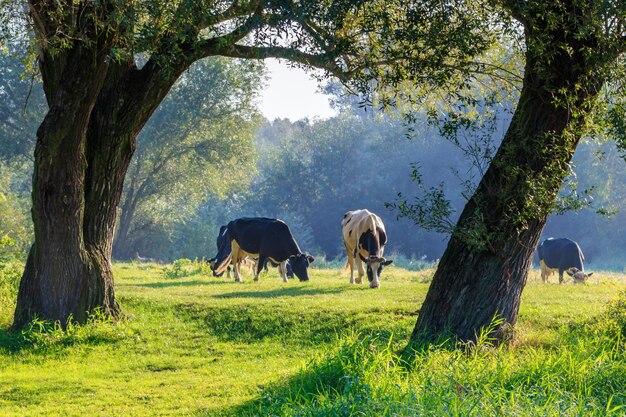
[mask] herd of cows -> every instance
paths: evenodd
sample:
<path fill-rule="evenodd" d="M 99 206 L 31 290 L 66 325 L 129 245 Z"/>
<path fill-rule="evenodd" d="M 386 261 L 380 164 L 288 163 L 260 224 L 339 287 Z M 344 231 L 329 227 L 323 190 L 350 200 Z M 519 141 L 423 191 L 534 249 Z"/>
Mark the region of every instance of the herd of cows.
<path fill-rule="evenodd" d="M 209 260 L 214 276 L 220 276 L 227 270 L 229 277 L 232 264 L 235 281 L 242 282 L 240 269 L 244 263 L 252 267 L 254 274 L 254 280 L 258 281 L 260 273 L 263 269 L 267 270 L 268 264 L 278 268 L 280 276 L 286 282 L 295 275 L 301 281 L 308 281 L 308 267 L 314 260 L 313 256 L 301 251 L 287 224 L 279 219 L 255 217 L 236 219 L 221 227 L 217 239 L 217 255 Z M 387 242 L 385 227 L 380 217 L 366 209 L 346 212 L 341 223 L 342 235 L 347 254 L 346 266 L 350 266 L 350 284 L 361 283 L 363 277 L 366 273 L 371 288 L 378 288 L 383 267 L 394 262 L 384 258 L 384 247 Z M 546 283 L 552 272 L 558 271 L 559 283 L 563 283 L 563 272 L 569 273 L 575 283 L 585 282 L 593 273 L 584 273 L 584 256 L 577 242 L 564 238 L 550 238 L 539 244 L 538 251 L 542 282 Z M 354 278 L 354 268 L 355 262 L 358 270 L 358 277 Z"/>
<path fill-rule="evenodd" d="M 301 251 L 287 224 L 277 219 L 256 217 L 236 219 L 221 227 L 217 239 L 217 255 L 209 260 L 214 276 L 221 276 L 232 264 L 235 282 L 242 282 L 240 267 L 243 263 L 252 261 L 255 282 L 259 279 L 260 272 L 270 264 L 277 267 L 284 282 L 294 275 L 301 281 L 308 281 L 308 266 L 315 260 L 312 256 Z M 342 233 L 351 272 L 350 283 L 361 283 L 365 272 L 362 264 L 365 263 L 368 278 L 371 288 L 380 287 L 380 277 L 383 267 L 394 262 L 383 257 L 387 237 L 384 225 L 380 217 L 365 209 L 346 212 L 342 222 Z M 354 278 L 354 263 L 358 267 L 358 278 Z"/>

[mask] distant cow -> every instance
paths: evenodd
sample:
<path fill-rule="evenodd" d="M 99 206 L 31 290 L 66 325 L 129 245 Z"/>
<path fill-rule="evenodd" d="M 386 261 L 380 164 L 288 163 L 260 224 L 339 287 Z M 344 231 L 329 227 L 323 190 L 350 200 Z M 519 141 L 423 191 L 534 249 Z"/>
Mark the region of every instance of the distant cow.
<path fill-rule="evenodd" d="M 370 288 L 376 288 L 380 286 L 380 275 L 384 266 L 391 264 L 393 260 L 387 260 L 383 257 L 384 247 L 387 241 L 387 237 L 384 225 L 381 219 L 375 214 L 364 209 L 362 210 L 350 211 L 345 214 L 342 221 L 342 234 L 348 257 L 347 263 L 350 267 L 350 284 L 361 283 L 364 273 L 361 261 L 366 263 L 367 269 L 367 276 L 370 283 Z M 355 260 L 358 268 L 358 278 L 354 280 L 354 264 Z"/>
<path fill-rule="evenodd" d="M 541 276 L 543 283 L 547 282 L 549 275 L 558 270 L 559 276 L 559 283 L 563 283 L 563 272 L 566 272 L 573 277 L 574 283 L 584 283 L 593 273 L 586 274 L 584 271 L 584 256 L 578 244 L 570 239 L 564 238 L 549 238 L 541 243 L 538 248 L 539 261 L 541 269 Z"/>
<path fill-rule="evenodd" d="M 259 279 L 259 274 L 268 259 L 274 264 L 282 264 L 279 268 L 283 281 L 287 282 L 287 268 L 286 263 L 288 259 L 295 275 L 302 281 L 308 281 L 307 266 L 314 261 L 313 257 L 301 251 L 288 226 L 282 220 L 267 218 L 241 218 L 231 221 L 227 226 L 227 238 L 231 243 L 230 248 L 225 244 L 219 248 L 215 266 L 216 273 L 222 272 L 230 259 L 233 259 L 235 282 L 242 282 L 237 261 L 248 256 L 259 259 L 255 273 L 255 281 Z"/>

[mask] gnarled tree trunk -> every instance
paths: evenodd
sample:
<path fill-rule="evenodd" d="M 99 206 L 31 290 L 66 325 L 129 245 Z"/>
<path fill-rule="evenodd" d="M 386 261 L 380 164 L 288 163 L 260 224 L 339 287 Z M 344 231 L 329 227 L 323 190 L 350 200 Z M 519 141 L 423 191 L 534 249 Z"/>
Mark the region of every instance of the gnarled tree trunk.
<path fill-rule="evenodd" d="M 93 61 L 93 55 L 88 55 L 80 62 L 74 54 L 66 59 L 73 64 L 64 69 L 72 76 L 53 73 L 57 80 L 72 80 L 71 86 L 60 84 L 58 93 L 46 88 L 50 110 L 38 132 L 33 187 L 33 218 L 35 225 L 35 241 L 30 253 L 20 287 L 13 325 L 17 329 L 36 317 L 59 322 L 64 326 L 70 318 L 77 322 L 84 322 L 93 311 L 99 310 L 110 316 L 117 316 L 121 310 L 115 299 L 111 260 L 114 229 L 125 176 L 135 148 L 138 133 L 186 66 L 182 64 L 179 71 L 162 73 L 158 66 L 152 64 L 139 70 L 132 61 L 105 64 L 103 58 L 100 65 L 88 71 Z M 46 63 L 41 63 L 46 86 Z"/>
<path fill-rule="evenodd" d="M 99 306 L 113 315 L 118 309 L 112 298 L 106 299 L 104 292 L 98 290 L 102 267 L 100 255 L 85 244 L 83 227 L 85 198 L 84 193 L 86 160 L 85 153 L 85 139 L 91 112 L 107 72 L 107 65 L 104 55 L 100 56 L 91 49 L 79 44 L 66 51 L 55 55 L 43 53 L 40 64 L 49 106 L 49 111 L 37 132 L 32 195 L 33 202 L 32 215 L 34 226 L 35 240 L 29 254 L 19 291 L 13 326 L 20 327 L 36 316 L 66 323 L 70 317 L 83 322 L 88 312 Z"/>
<path fill-rule="evenodd" d="M 532 51 L 534 43 L 531 39 L 526 57 L 526 68 L 519 103 L 500 148 L 474 194 L 465 207 L 435 274 L 412 335 L 412 340 L 430 340 L 450 333 L 462 340 L 475 340 L 482 330 L 488 328 L 494 318 L 499 317 L 504 321 L 490 330 L 497 340 L 503 340 L 507 334 L 507 329 L 517 321 L 521 295 L 531 265 L 533 253 L 538 242 L 549 213 L 554 206 L 560 186 L 568 173 L 568 166 L 580 138 L 589 103 L 597 95 L 602 83 L 577 52 L 571 56 L 562 51 L 557 52 L 551 61 L 544 59 L 541 51 Z M 564 90 L 568 91 L 567 103 L 559 93 Z"/>

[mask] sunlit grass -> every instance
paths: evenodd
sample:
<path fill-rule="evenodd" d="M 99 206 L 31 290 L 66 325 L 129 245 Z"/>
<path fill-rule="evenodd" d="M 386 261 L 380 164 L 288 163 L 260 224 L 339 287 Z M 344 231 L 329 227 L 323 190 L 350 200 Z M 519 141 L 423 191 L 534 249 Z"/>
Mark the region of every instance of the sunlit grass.
<path fill-rule="evenodd" d="M 525 291 L 515 341 L 506 348 L 463 350 L 441 348 L 419 353 L 406 364 L 397 354 L 405 347 L 434 270 L 408 271 L 397 268 L 385 268 L 381 288 L 372 291 L 367 284 L 351 285 L 345 269 L 311 269 L 311 282 L 282 282 L 274 269 L 254 283 L 251 272 L 244 271 L 244 284 L 191 271 L 189 275 L 168 279 L 163 266 L 152 264 L 116 264 L 116 290 L 127 319 L 116 322 L 95 316 L 88 325 L 73 327 L 66 332 L 40 323 L 24 334 L 7 333 L 12 311 L 11 301 L 3 298 L 0 334 L 0 416 L 163 415 L 355 415 L 359 409 L 367 415 L 493 415 L 509 415 L 529 407 L 543 415 L 578 415 L 619 406 L 625 402 L 618 390 L 624 388 L 620 373 L 624 370 L 621 356 L 598 348 L 599 335 L 587 335 L 581 326 L 602 312 L 607 302 L 626 288 L 620 275 L 595 273 L 599 280 L 585 285 L 540 284 L 532 273 Z"/>

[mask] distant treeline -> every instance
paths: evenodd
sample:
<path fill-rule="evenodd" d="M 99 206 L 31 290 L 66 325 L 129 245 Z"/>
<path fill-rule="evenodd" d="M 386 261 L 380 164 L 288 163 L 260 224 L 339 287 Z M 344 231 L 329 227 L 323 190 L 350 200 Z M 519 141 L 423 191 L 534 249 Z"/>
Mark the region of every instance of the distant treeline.
<path fill-rule="evenodd" d="M 334 92 L 340 114 L 327 120 L 262 120 L 253 104 L 260 88 L 263 68 L 246 63 L 207 59 L 187 72 L 142 132 L 135 158 L 125 182 L 125 194 L 121 204 L 114 255 L 123 260 L 138 256 L 168 261 L 180 258 L 209 258 L 215 254 L 215 239 L 220 226 L 239 216 L 265 216 L 281 218 L 289 224 L 302 249 L 330 260 L 344 258 L 339 224 L 345 211 L 366 208 L 379 214 L 385 222 L 389 238 L 386 254 L 433 261 L 442 256 L 448 235 L 426 230 L 401 217 L 385 204 L 397 202 L 399 192 L 410 203 L 422 203 L 425 190 L 443 190 L 452 210 L 448 220 L 453 225 L 481 171 L 476 160 L 493 154 L 483 151 L 498 144 L 508 124 L 508 113 L 503 111 L 494 124 L 476 138 L 460 136 L 456 145 L 442 138 L 438 130 L 419 118 L 409 129 L 404 122 L 375 111 L 358 109 L 356 101 Z M 581 243 L 589 268 L 625 269 L 626 261 L 626 163 L 613 143 L 586 142 L 578 147 L 570 179 L 561 192 L 569 206 L 581 205 L 581 200 L 592 201 L 592 206 L 549 218 L 543 237 L 568 237 Z M 47 108 L 39 83 L 33 86 L 19 75 L 24 71 L 20 62 L 4 55 L 0 61 L 0 94 L 5 104 L 0 111 L 0 160 L 0 258 L 25 258 L 33 232 L 29 213 L 30 182 L 35 131 Z M 421 189 L 416 186 L 412 173 L 418 172 L 423 181 Z M 22 98 L 31 93 L 28 110 L 24 112 Z M 595 213 L 599 211 L 615 211 L 611 217 Z M 475 150 L 470 156 L 462 148 Z M 207 95 L 205 86 L 213 86 Z"/>
<path fill-rule="evenodd" d="M 259 155 L 257 170 L 248 189 L 222 199 L 212 198 L 198 208 L 197 217 L 181 236 L 181 257 L 211 256 L 218 227 L 234 218 L 244 216 L 270 216 L 284 219 L 290 226 L 303 250 L 325 255 L 327 259 L 344 256 L 340 233 L 340 223 L 344 212 L 358 208 L 367 208 L 379 214 L 386 224 L 389 240 L 385 251 L 416 259 L 436 260 L 441 256 L 447 241 L 447 235 L 425 230 L 404 219 L 398 219 L 398 213 L 385 207 L 385 203 L 394 202 L 399 192 L 406 196 L 413 196 L 417 187 L 411 179 L 412 164 L 418 164 L 426 188 L 442 186 L 455 211 L 450 220 L 454 222 L 465 201 L 463 195 L 475 167 L 459 148 L 438 136 L 437 132 L 423 123 L 409 140 L 404 122 L 387 117 L 364 114 L 343 113 L 336 117 L 326 120 L 290 122 L 286 120 L 266 121 L 259 129 L 256 142 Z M 601 144 L 588 142 L 579 146 L 571 179 L 563 190 L 564 199 L 593 201 L 591 206 L 551 217 L 544 232 L 544 238 L 562 236 L 579 241 L 590 268 L 608 268 L 622 270 L 626 264 L 626 213 L 626 164 L 612 143 Z M 617 210 L 611 217 L 596 213 L 599 209 Z M 198 246 L 187 246 L 188 238 L 194 236 Z M 197 236 L 198 230 L 206 230 L 207 241 L 201 243 L 205 236 Z"/>

